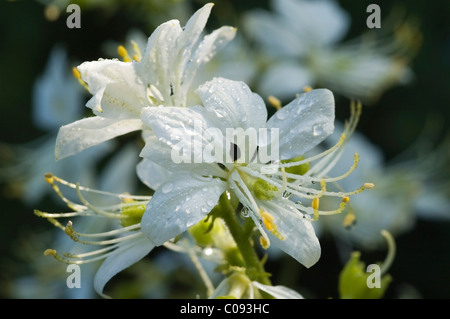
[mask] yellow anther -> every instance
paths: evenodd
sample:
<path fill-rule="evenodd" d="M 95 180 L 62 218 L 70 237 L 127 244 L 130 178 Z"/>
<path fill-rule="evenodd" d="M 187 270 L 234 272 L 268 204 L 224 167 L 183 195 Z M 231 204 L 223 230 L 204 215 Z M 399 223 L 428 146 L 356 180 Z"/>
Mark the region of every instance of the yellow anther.
<path fill-rule="evenodd" d="M 312 207 L 314 210 L 318 210 L 319 206 L 319 198 L 317 197 L 313 199 L 312 202 Z"/>
<path fill-rule="evenodd" d="M 342 199 L 343 200 L 341 201 L 345 203 L 350 201 L 350 197 L 346 196 L 345 195 Z"/>
<path fill-rule="evenodd" d="M 51 173 L 46 173 L 44 176 L 44 177 L 47 183 L 48 182 L 49 184 L 53 184 L 54 182 L 54 175 Z"/>
<path fill-rule="evenodd" d="M 285 237 L 278 231 L 278 227 L 276 226 L 274 222 L 275 218 L 269 213 L 260 208 L 260 214 L 262 218 L 262 221 L 264 225 L 267 229 L 269 231 L 276 237 L 281 240 L 285 240 Z"/>
<path fill-rule="evenodd" d="M 344 218 L 343 222 L 343 226 L 346 227 L 348 227 L 355 223 L 356 218 L 355 214 L 351 212 L 349 212 Z"/>
<path fill-rule="evenodd" d="M 305 86 L 303 89 L 305 93 L 309 92 L 313 90 L 311 86 Z"/>
<path fill-rule="evenodd" d="M 267 229 L 272 232 L 273 231 L 275 231 L 277 227 L 276 226 L 273 222 L 274 221 L 274 217 L 269 213 L 261 209 L 260 211 L 262 218 L 264 224 Z"/>
<path fill-rule="evenodd" d="M 314 211 L 314 215 L 313 220 L 318 220 L 319 216 L 319 199 L 320 198 L 316 197 L 312 200 L 312 204 L 311 205 Z"/>
<path fill-rule="evenodd" d="M 376 186 L 372 183 L 365 183 L 364 186 L 365 189 L 371 189 L 375 187 Z"/>
<path fill-rule="evenodd" d="M 132 61 L 125 47 L 121 45 L 119 45 L 117 50 L 118 54 L 122 57 L 124 62 L 130 62 Z"/>
<path fill-rule="evenodd" d="M 280 110 L 282 107 L 281 101 L 277 98 L 274 96 L 269 96 L 268 99 L 269 104 L 278 110 Z"/>
<path fill-rule="evenodd" d="M 139 47 L 136 42 L 132 40 L 131 43 L 133 47 L 133 49 L 135 53 L 133 56 L 133 60 L 135 60 L 139 62 L 141 61 L 142 55 Z"/>
<path fill-rule="evenodd" d="M 89 89 L 87 84 L 83 80 L 81 76 L 81 74 L 79 70 L 75 67 L 73 67 L 72 70 L 72 72 L 74 76 L 83 87 L 89 92 Z"/>
<path fill-rule="evenodd" d="M 57 254 L 56 250 L 52 249 L 46 249 L 44 252 L 44 256 L 48 256 L 53 255 L 51 256 L 56 256 Z"/>
<path fill-rule="evenodd" d="M 260 244 L 264 249 L 268 249 L 269 248 L 269 244 L 267 240 L 262 236 L 260 236 Z"/>
<path fill-rule="evenodd" d="M 74 230 L 72 226 L 73 225 L 72 221 L 68 221 L 67 225 L 64 227 L 64 231 L 72 240 L 77 241 L 78 241 L 78 237 L 76 235 Z"/>
<path fill-rule="evenodd" d="M 72 70 L 73 74 L 76 79 L 81 79 L 81 74 L 79 70 L 75 67 L 73 67 Z"/>
<path fill-rule="evenodd" d="M 122 199 L 123 203 L 132 203 L 136 201 L 134 200 L 133 199 L 128 197 L 127 197 L 125 197 Z M 124 195 L 131 195 L 128 193 L 124 193 Z"/>

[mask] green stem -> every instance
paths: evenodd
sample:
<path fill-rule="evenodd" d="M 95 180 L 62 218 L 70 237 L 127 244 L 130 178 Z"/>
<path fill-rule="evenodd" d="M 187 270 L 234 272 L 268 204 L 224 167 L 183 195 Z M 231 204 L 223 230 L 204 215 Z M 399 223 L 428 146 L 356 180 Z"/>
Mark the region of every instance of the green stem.
<path fill-rule="evenodd" d="M 255 280 L 266 285 L 272 285 L 257 254 L 247 231 L 238 220 L 236 212 L 226 194 L 224 194 L 220 199 L 219 203 L 222 208 L 221 213 L 221 217 L 225 222 L 244 260 L 247 270 L 247 274 L 251 280 Z"/>

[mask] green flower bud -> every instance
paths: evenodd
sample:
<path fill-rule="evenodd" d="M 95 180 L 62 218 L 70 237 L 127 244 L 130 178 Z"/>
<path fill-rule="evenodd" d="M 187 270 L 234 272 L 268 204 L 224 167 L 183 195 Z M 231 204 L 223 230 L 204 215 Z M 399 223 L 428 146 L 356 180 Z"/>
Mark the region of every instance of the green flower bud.
<path fill-rule="evenodd" d="M 285 168 L 286 173 L 288 173 L 298 175 L 304 175 L 310 168 L 310 162 L 296 166 L 292 166 L 292 167 Z M 281 163 L 286 164 L 284 163 L 288 163 L 300 161 L 305 159 L 305 157 L 304 156 L 300 156 L 295 158 L 286 160 L 282 160 Z"/>
<path fill-rule="evenodd" d="M 121 224 L 124 228 L 125 227 L 133 225 L 140 223 L 143 215 L 146 209 L 146 205 L 134 205 L 136 206 L 131 206 L 123 207 L 121 213 L 123 217 L 121 220 Z"/>
<path fill-rule="evenodd" d="M 252 186 L 252 190 L 255 197 L 261 200 L 265 200 L 267 201 L 271 200 L 276 197 L 278 191 L 277 187 L 264 180 L 260 178 L 258 178 L 254 183 Z"/>
<path fill-rule="evenodd" d="M 340 274 L 339 281 L 339 294 L 341 299 L 378 299 L 382 298 L 392 279 L 392 277 L 388 274 L 382 276 L 382 273 L 378 264 L 370 265 L 366 268 L 365 264 L 359 260 L 360 256 L 360 252 L 357 251 L 352 253 L 351 258 L 344 267 Z"/>

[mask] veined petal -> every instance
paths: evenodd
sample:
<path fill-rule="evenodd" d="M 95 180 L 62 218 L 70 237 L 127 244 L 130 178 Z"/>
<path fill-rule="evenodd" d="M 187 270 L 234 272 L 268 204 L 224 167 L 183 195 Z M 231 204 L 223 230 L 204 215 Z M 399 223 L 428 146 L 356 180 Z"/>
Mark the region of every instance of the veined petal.
<path fill-rule="evenodd" d="M 274 217 L 272 222 L 277 228 L 278 232 L 283 236 L 282 240 L 277 236 L 273 235 L 270 231 L 267 231 L 271 244 L 276 246 L 294 258 L 300 263 L 309 268 L 315 264 L 319 259 L 321 254 L 321 249 L 320 244 L 313 227 L 310 221 L 301 215 L 290 200 L 285 198 L 281 198 L 270 201 L 258 201 L 259 205 L 270 214 Z"/>
<path fill-rule="evenodd" d="M 318 89 L 302 94 L 277 112 L 268 120 L 266 128 L 279 128 L 279 154 L 281 159 L 287 159 L 296 157 L 304 154 L 322 141 L 333 132 L 334 128 L 335 106 L 333 93 L 327 89 Z"/>
<path fill-rule="evenodd" d="M 58 133 L 55 149 L 55 156 L 57 160 L 77 153 L 83 150 L 113 138 L 142 128 L 142 122 L 138 119 L 121 120 L 121 121 L 103 118 L 95 116 L 93 117 L 85 118 L 61 127 Z"/>
<path fill-rule="evenodd" d="M 187 59 L 191 54 L 192 50 L 197 43 L 198 40 L 204 29 L 210 14 L 212 8 L 214 4 L 212 3 L 207 3 L 193 14 L 186 24 L 181 38 L 179 42 L 179 49 L 183 49 L 182 53 L 183 59 L 186 62 L 181 64 L 183 65 L 187 63 Z"/>
<path fill-rule="evenodd" d="M 103 291 L 105 286 L 113 276 L 137 262 L 147 255 L 154 247 L 154 246 L 150 240 L 144 236 L 140 236 L 131 241 L 126 241 L 122 242 L 112 255 L 106 258 L 96 273 L 94 280 L 94 288 L 100 295 L 104 296 Z"/>
<path fill-rule="evenodd" d="M 280 286 L 271 286 L 265 285 L 255 281 L 253 281 L 252 284 L 255 287 L 269 294 L 277 299 L 304 299 L 302 295 L 291 289 L 284 286 L 278 285 Z"/>
<path fill-rule="evenodd" d="M 155 193 L 147 206 L 146 211 L 143 216 L 141 223 L 142 232 L 157 246 L 161 245 L 168 240 L 175 237 L 200 221 L 210 212 L 217 203 L 221 195 L 226 189 L 226 183 L 218 179 L 198 177 L 188 173 L 183 174 L 177 174 L 176 178 L 163 184 Z"/>
<path fill-rule="evenodd" d="M 177 82 L 175 80 L 179 70 L 175 72 L 173 68 L 178 69 L 175 59 L 176 59 L 178 54 L 177 47 L 177 40 L 183 32 L 178 20 L 171 20 L 159 25 L 149 38 L 147 45 L 140 63 L 137 64 L 137 74 L 145 83 L 150 84 L 158 88 L 163 97 L 164 101 L 168 104 L 171 99 L 172 88 L 170 86 L 171 82 L 173 85 Z"/>
<path fill-rule="evenodd" d="M 88 84 L 90 92 L 94 96 L 87 102 L 86 106 L 92 109 L 97 115 L 101 114 L 102 117 L 106 117 L 118 119 L 131 118 L 139 118 L 140 110 L 147 104 L 146 99 L 146 86 L 137 79 L 135 62 L 130 63 L 116 60 L 98 60 L 100 61 L 85 62 L 77 67 L 81 74 L 83 80 Z"/>
<path fill-rule="evenodd" d="M 215 120 L 217 127 L 225 128 L 244 128 L 242 129 L 252 128 L 257 129 L 264 128 L 267 120 L 267 110 L 264 102 L 259 95 L 251 91 L 247 84 L 241 81 L 234 81 L 222 78 L 214 78 L 214 79 L 200 86 L 196 91 L 202 100 L 205 108 L 212 116 Z"/>
<path fill-rule="evenodd" d="M 216 54 L 220 50 L 234 38 L 236 34 L 236 29 L 228 26 L 224 26 L 205 36 L 201 43 L 197 47 L 194 51 L 190 51 L 184 58 L 182 62 L 182 67 L 185 67 L 185 71 L 181 82 L 183 83 L 182 90 L 183 94 L 186 95 L 188 90 L 191 85 L 198 70 L 203 64 L 209 62 Z"/>

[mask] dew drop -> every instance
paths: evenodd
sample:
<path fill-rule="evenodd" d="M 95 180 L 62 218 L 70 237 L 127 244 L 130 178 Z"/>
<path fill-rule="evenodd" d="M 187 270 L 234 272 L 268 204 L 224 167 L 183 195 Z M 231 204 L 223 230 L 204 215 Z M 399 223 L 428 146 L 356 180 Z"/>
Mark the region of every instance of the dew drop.
<path fill-rule="evenodd" d="M 313 135 L 315 136 L 319 136 L 323 134 L 324 132 L 323 126 L 321 125 L 314 125 L 313 128 Z"/>
<path fill-rule="evenodd" d="M 164 193 L 168 193 L 172 191 L 174 186 L 173 185 L 172 183 L 167 183 L 163 185 L 162 188 L 162 192 Z"/>
<path fill-rule="evenodd" d="M 202 206 L 201 209 L 201 210 L 203 213 L 207 213 L 209 210 L 206 206 Z"/>
<path fill-rule="evenodd" d="M 226 113 L 224 109 L 222 108 L 220 108 L 218 107 L 214 109 L 214 111 L 216 115 L 218 118 L 222 118 L 226 117 Z"/>
<path fill-rule="evenodd" d="M 215 206 L 215 204 L 213 200 L 212 199 L 208 199 L 207 201 L 207 205 L 213 207 L 211 206 Z"/>
<path fill-rule="evenodd" d="M 246 218 L 249 217 L 249 213 L 248 208 L 244 207 L 241 211 L 241 213 L 240 211 L 242 217 Z"/>
<path fill-rule="evenodd" d="M 288 117 L 288 113 L 287 112 L 279 111 L 276 113 L 276 117 L 281 120 L 283 120 L 287 118 Z"/>

